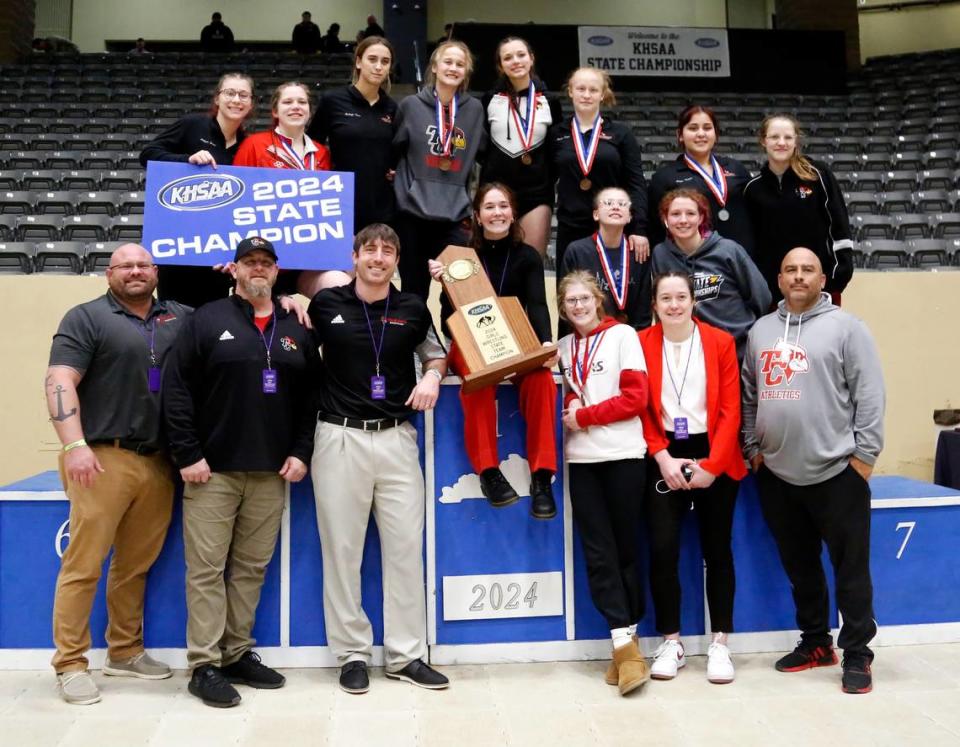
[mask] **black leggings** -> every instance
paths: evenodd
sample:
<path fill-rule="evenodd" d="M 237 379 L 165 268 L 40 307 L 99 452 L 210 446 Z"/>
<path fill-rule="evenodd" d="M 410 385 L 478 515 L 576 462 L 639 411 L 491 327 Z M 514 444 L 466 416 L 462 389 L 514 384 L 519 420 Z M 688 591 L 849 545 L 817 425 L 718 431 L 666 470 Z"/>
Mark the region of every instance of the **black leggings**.
<path fill-rule="evenodd" d="M 646 521 L 649 538 L 650 558 L 650 583 L 655 608 L 657 629 L 663 636 L 680 632 L 681 590 L 678 571 L 681 527 L 684 518 L 692 503 L 697 515 L 702 554 L 706 565 L 706 585 L 712 632 L 732 632 L 735 575 L 731 544 L 733 515 L 739 483 L 725 475 L 719 475 L 709 488 L 686 491 L 671 491 L 661 482 L 661 472 L 655 460 L 648 457 L 648 486 L 646 496 Z M 669 432 L 670 442 L 667 453 L 676 458 L 705 458 L 709 452 L 709 443 L 706 434 L 691 435 L 689 439 L 675 440 Z"/>
<path fill-rule="evenodd" d="M 429 295 L 431 280 L 428 268 L 428 259 L 434 259 L 449 245 L 465 246 L 469 244 L 469 234 L 461 221 L 432 220 L 420 218 L 409 213 L 398 212 L 393 225 L 401 242 L 399 268 L 403 291 L 418 294 L 425 302 Z"/>
<path fill-rule="evenodd" d="M 605 618 L 610 629 L 622 628 L 638 622 L 644 614 L 645 594 L 637 563 L 637 542 L 646 464 L 642 458 L 591 463 L 569 463 L 570 495 L 574 519 L 579 531 L 585 558 L 591 597 L 597 609 Z"/>

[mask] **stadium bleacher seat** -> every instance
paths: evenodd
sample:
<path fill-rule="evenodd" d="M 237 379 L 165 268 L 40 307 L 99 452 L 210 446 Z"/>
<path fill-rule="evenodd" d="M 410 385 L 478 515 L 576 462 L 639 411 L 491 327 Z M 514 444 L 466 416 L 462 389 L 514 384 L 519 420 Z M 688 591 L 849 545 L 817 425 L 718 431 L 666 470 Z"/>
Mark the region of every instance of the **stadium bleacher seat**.
<path fill-rule="evenodd" d="M 0 273 L 9 274 L 31 274 L 34 268 L 35 244 L 28 242 L 12 242 L 0 241 Z"/>
<path fill-rule="evenodd" d="M 953 199 L 948 191 L 936 189 L 917 192 L 914 196 L 916 208 L 920 212 L 928 213 L 939 212 L 950 212 L 953 206 Z"/>
<path fill-rule="evenodd" d="M 0 213 L 7 214 L 29 214 L 33 212 L 35 200 L 33 193 L 28 191 L 7 191 L 0 194 Z"/>
<path fill-rule="evenodd" d="M 946 266 L 950 262 L 948 241 L 944 239 L 937 239 L 926 238 L 922 239 L 911 239 L 906 242 L 907 251 L 910 262 L 914 267 L 937 266 Z"/>
<path fill-rule="evenodd" d="M 16 236 L 16 226 L 19 216 L 14 214 L 0 214 L 0 240 L 7 241 L 14 241 Z"/>
<path fill-rule="evenodd" d="M 64 217 L 62 224 L 62 239 L 66 241 L 109 241 L 112 219 L 110 215 L 91 214 L 93 215 L 78 215 Z"/>
<path fill-rule="evenodd" d="M 89 190 L 91 191 L 99 189 L 100 172 L 96 170 L 68 170 L 61 172 L 60 183 L 62 188 L 74 190 Z"/>
<path fill-rule="evenodd" d="M 852 223 L 856 228 L 857 236 L 860 241 L 875 239 L 893 239 L 895 232 L 892 216 L 882 215 L 858 215 L 852 216 Z"/>
<path fill-rule="evenodd" d="M 41 242 L 36 245 L 35 268 L 36 272 L 53 272 L 79 274 L 84 269 L 84 260 L 85 246 L 84 242 L 68 241 L 60 241 L 56 242 Z"/>
<path fill-rule="evenodd" d="M 69 215 L 76 212 L 76 206 L 77 196 L 75 192 L 67 190 L 58 190 L 56 191 L 40 191 L 36 193 L 36 200 L 34 209 L 37 214 L 54 214 Z"/>
<path fill-rule="evenodd" d="M 60 186 L 60 172 L 56 170 L 35 170 L 23 172 L 20 181 L 20 185 L 25 190 L 57 190 Z"/>
<path fill-rule="evenodd" d="M 893 217 L 896 228 L 895 237 L 901 240 L 905 240 L 915 238 L 925 238 L 929 237 L 931 232 L 929 219 L 927 215 L 915 213 L 895 213 Z"/>
<path fill-rule="evenodd" d="M 119 206 L 121 199 L 121 193 L 116 191 L 82 191 L 77 193 L 77 212 L 80 214 L 102 214 L 111 216 L 115 216 L 119 211 Z"/>
<path fill-rule="evenodd" d="M 111 239 L 115 241 L 134 241 L 138 242 L 141 240 L 143 228 L 143 215 L 135 215 L 122 215 L 115 218 L 113 222 L 111 234 Z"/>
<path fill-rule="evenodd" d="M 19 241 L 57 241 L 60 237 L 62 216 L 28 215 L 22 215 L 18 217 L 16 228 L 16 236 Z"/>
<path fill-rule="evenodd" d="M 930 218 L 930 224 L 935 238 L 960 238 L 960 213 L 953 212 L 951 213 L 939 213 L 933 214 Z"/>
<path fill-rule="evenodd" d="M 115 249 L 127 242 L 117 241 L 111 242 L 98 242 L 88 243 L 85 248 L 85 266 L 84 271 L 90 273 L 102 273 L 108 268 L 111 255 Z"/>
<path fill-rule="evenodd" d="M 907 248 L 905 242 L 899 240 L 879 239 L 874 239 L 861 242 L 860 246 L 865 258 L 865 266 L 870 268 L 895 267 L 906 267 L 908 263 Z"/>

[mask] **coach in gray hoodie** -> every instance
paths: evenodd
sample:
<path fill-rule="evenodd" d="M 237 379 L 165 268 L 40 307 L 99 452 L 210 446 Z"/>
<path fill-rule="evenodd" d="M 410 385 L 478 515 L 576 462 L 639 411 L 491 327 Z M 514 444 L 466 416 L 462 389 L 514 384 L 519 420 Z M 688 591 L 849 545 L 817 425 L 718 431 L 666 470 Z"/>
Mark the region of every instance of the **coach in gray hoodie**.
<path fill-rule="evenodd" d="M 869 562 L 870 540 L 870 489 L 867 481 L 883 445 L 884 387 L 879 359 L 872 337 L 862 322 L 831 303 L 820 261 L 812 250 L 796 247 L 784 257 L 777 282 L 784 297 L 776 312 L 760 318 L 750 332 L 742 372 L 744 450 L 757 475 L 762 511 L 778 546 L 780 558 L 791 583 L 802 637 L 796 649 L 775 663 L 778 671 L 791 672 L 838 663 L 830 635 L 828 590 L 821 562 L 821 543 L 826 541 L 836 577 L 836 601 L 843 620 L 837 644 L 844 650 L 842 688 L 847 693 L 866 693 L 872 688 L 870 641 L 876 633 Z"/>

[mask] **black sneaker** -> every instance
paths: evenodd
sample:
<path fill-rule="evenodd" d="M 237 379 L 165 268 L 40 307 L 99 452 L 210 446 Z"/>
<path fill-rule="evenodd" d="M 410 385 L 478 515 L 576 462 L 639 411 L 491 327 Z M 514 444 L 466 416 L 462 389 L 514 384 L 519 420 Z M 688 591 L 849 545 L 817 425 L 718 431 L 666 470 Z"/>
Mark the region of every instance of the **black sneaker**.
<path fill-rule="evenodd" d="M 219 669 L 228 682 L 236 684 L 242 684 L 259 689 L 276 689 L 282 687 L 285 683 L 285 677 L 262 663 L 260 656 L 256 653 L 248 650 L 236 661 Z"/>
<path fill-rule="evenodd" d="M 218 668 L 210 664 L 198 666 L 193 672 L 188 687 L 188 692 L 201 699 L 204 704 L 212 707 L 227 708 L 238 705 L 242 699 L 237 691 L 224 677 Z"/>
<path fill-rule="evenodd" d="M 812 646 L 805 644 L 801 641 L 794 650 L 777 661 L 774 667 L 780 672 L 796 672 L 818 667 L 834 665 L 838 663 L 838 658 L 834 649 L 831 645 L 823 646 Z"/>
<path fill-rule="evenodd" d="M 359 694 L 366 693 L 369 689 L 369 679 L 367 669 L 365 662 L 358 660 L 347 662 L 341 669 L 339 679 L 339 687 L 346 692 L 353 694 Z"/>
<path fill-rule="evenodd" d="M 479 476 L 481 491 L 491 505 L 498 508 L 508 506 L 518 501 L 520 497 L 500 470 L 494 467 L 483 470 Z"/>
<path fill-rule="evenodd" d="M 872 691 L 872 682 L 871 661 L 869 657 L 862 654 L 850 653 L 845 652 L 842 667 L 842 691 L 851 694 L 864 694 Z"/>
<path fill-rule="evenodd" d="M 417 659 L 411 662 L 403 668 L 395 672 L 385 671 L 386 678 L 402 680 L 427 689 L 443 689 L 449 686 L 449 679 L 435 670 L 421 660 Z"/>
<path fill-rule="evenodd" d="M 531 476 L 530 492 L 531 498 L 531 515 L 537 519 L 550 519 L 556 516 L 557 510 L 551 484 L 553 473 L 548 470 L 542 469 L 535 471 Z"/>

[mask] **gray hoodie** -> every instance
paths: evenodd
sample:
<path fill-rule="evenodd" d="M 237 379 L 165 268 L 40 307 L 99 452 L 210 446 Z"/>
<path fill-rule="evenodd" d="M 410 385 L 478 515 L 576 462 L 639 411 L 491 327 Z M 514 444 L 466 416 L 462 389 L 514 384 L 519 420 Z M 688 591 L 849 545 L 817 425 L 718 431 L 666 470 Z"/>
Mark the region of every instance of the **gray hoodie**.
<path fill-rule="evenodd" d="M 713 232 L 692 255 L 687 255 L 668 238 L 654 248 L 651 261 L 651 272 L 654 278 L 657 274 L 677 270 L 693 276 L 696 302 L 695 313 L 698 318 L 731 334 L 736 341 L 738 360 L 742 360 L 748 332 L 755 321 L 770 308 L 771 296 L 765 280 L 745 250 L 740 245 Z"/>
<path fill-rule="evenodd" d="M 800 315 L 790 314 L 781 300 L 777 311 L 759 319 L 749 333 L 746 355 L 742 369 L 742 425 L 746 458 L 762 453 L 765 465 L 777 476 L 794 485 L 810 485 L 828 480 L 845 469 L 851 456 L 873 465 L 882 449 L 885 394 L 879 357 L 872 337 L 863 322 L 832 304 L 828 293 L 823 293 L 815 307 Z"/>
<path fill-rule="evenodd" d="M 455 120 L 451 163 L 446 171 L 440 167 L 443 152 L 437 127 L 436 103 L 433 88 L 425 88 L 416 95 L 408 96 L 399 103 L 393 144 L 399 158 L 394 183 L 398 209 L 421 218 L 437 220 L 457 221 L 470 216 L 470 199 L 466 187 L 478 154 L 485 148 L 486 138 L 483 107 L 478 100 L 465 93 L 459 93 L 456 98 L 458 107 Z"/>

